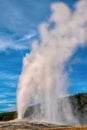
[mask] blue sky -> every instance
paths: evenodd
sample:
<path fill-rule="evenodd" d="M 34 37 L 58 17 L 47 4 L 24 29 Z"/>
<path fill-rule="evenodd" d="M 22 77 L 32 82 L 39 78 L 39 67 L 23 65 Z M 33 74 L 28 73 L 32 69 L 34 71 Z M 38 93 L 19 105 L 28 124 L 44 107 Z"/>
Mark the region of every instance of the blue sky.
<path fill-rule="evenodd" d="M 48 20 L 51 14 L 50 6 L 53 2 L 57 2 L 61 1 L 65 3 L 72 9 L 74 9 L 73 6 L 76 1 L 77 0 L 4 0 L 0 0 L 0 112 L 15 110 L 16 108 L 16 92 L 17 88 L 18 78 L 21 72 L 22 66 L 22 60 L 26 53 L 30 52 L 31 44 L 34 40 L 35 39 L 39 39 L 40 38 L 38 28 L 39 24 L 43 22 Z M 78 47 L 73 55 L 66 64 L 65 68 L 68 73 L 70 78 L 70 82 L 71 82 L 68 90 L 70 94 L 74 94 L 83 92 L 87 92 L 87 46 L 83 47 Z"/>

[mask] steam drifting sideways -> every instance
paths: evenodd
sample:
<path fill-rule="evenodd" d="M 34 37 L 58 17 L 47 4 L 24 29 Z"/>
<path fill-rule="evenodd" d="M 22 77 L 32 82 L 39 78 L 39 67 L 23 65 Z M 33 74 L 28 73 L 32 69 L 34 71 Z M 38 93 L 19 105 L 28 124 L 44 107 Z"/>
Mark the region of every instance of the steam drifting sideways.
<path fill-rule="evenodd" d="M 80 0 L 75 6 L 75 10 L 71 11 L 69 7 L 63 3 L 56 3 L 51 5 L 52 14 L 48 22 L 47 23 L 43 23 L 39 26 L 39 30 L 41 39 L 41 42 L 35 41 L 32 44 L 32 50 L 30 54 L 26 54 L 26 55 L 23 60 L 23 67 L 22 72 L 19 79 L 17 94 L 17 103 L 18 119 L 22 119 L 30 101 L 33 97 L 36 102 L 40 102 L 41 106 L 41 111 L 42 115 L 43 115 L 44 112 L 44 116 L 41 116 L 37 119 L 43 120 L 48 122 L 59 123 L 65 123 L 61 113 L 64 115 L 68 122 L 74 123 L 78 123 L 78 122 L 73 115 L 72 112 L 70 105 L 68 101 L 66 101 L 66 106 L 62 105 L 62 112 L 61 111 L 59 108 L 60 104 L 58 104 L 58 98 L 62 95 L 67 93 L 68 82 L 69 80 L 68 75 L 64 70 L 65 64 L 67 60 L 71 57 L 75 50 L 77 46 L 85 46 L 87 43 L 87 0 Z M 55 24 L 54 28 L 50 29 L 49 30 L 49 26 L 51 22 L 54 22 Z M 38 114 L 37 112 L 36 116 L 36 118 Z"/>

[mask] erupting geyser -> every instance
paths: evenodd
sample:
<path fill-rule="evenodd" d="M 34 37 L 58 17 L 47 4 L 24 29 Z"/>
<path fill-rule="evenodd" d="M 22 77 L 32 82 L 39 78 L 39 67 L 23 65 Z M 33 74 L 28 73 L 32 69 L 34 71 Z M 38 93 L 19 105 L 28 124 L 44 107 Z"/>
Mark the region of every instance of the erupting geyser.
<path fill-rule="evenodd" d="M 32 50 L 30 54 L 26 54 L 26 55 L 23 60 L 23 67 L 22 72 L 20 76 L 19 81 L 17 95 L 17 103 L 18 119 L 22 119 L 30 101 L 33 97 L 35 101 L 40 103 L 41 105 L 41 112 L 43 116 L 38 117 L 38 121 L 40 119 L 39 118 L 48 122 L 60 123 L 64 123 L 64 118 L 63 120 L 62 115 L 66 118 L 68 123 L 69 122 L 74 123 L 78 123 L 78 122 L 73 115 L 71 109 L 69 102 L 67 101 L 65 106 L 62 105 L 62 114 L 61 116 L 61 109 L 59 109 L 59 105 L 57 99 L 62 95 L 67 93 L 68 80 L 68 76 L 66 72 L 64 72 L 65 63 L 70 57 L 74 52 L 77 46 L 84 45 L 86 45 L 87 37 L 87 0 L 80 0 L 75 6 L 75 7 L 74 11 L 71 11 L 64 3 L 60 3 L 52 4 L 51 8 L 52 10 L 52 14 L 48 22 L 47 23 L 43 23 L 39 26 L 39 30 L 41 38 L 40 44 L 38 41 L 34 41 L 34 43 L 32 43 Z M 50 29 L 49 30 L 49 26 L 51 22 L 54 22 L 55 24 L 54 28 Z"/>

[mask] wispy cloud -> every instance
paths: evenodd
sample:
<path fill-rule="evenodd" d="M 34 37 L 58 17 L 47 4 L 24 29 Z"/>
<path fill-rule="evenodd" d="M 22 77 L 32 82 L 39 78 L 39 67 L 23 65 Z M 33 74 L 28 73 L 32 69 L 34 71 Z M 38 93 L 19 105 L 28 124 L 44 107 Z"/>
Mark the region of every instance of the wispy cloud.
<path fill-rule="evenodd" d="M 6 98 L 6 95 L 2 94 L 0 94 L 0 99 L 5 98 Z"/>
<path fill-rule="evenodd" d="M 22 41 L 29 40 L 35 36 L 37 34 L 35 33 L 31 34 L 27 34 L 23 37 L 18 40 L 18 41 Z"/>
<path fill-rule="evenodd" d="M 8 100 L 4 99 L 0 101 L 0 105 L 4 103 L 7 103 L 7 101 Z"/>
<path fill-rule="evenodd" d="M 34 33 L 32 34 L 27 34 L 23 36 L 18 39 L 14 38 L 16 39 L 9 37 L 11 38 L 8 38 L 4 36 L 3 39 L 1 36 L 0 39 L 0 50 L 6 50 L 8 48 L 18 50 L 24 50 L 29 48 L 29 41 L 33 38 L 35 38 L 33 37 L 37 34 Z"/>
<path fill-rule="evenodd" d="M 12 106 L 9 107 L 8 105 L 7 108 L 4 108 L 4 106 L 2 112 L 9 111 L 15 111 L 16 109 L 16 105 Z M 9 103 L 9 105 L 10 105 L 10 104 Z"/>
<path fill-rule="evenodd" d="M 0 72 L 0 79 L 5 79 L 16 80 L 18 77 L 18 75 L 12 74 L 10 73 Z"/>
<path fill-rule="evenodd" d="M 10 96 L 15 96 L 17 94 L 15 92 L 11 92 L 7 91 L 9 92 L 5 92 L 5 94 L 7 97 Z M 15 101 L 15 99 L 12 99 L 12 101 Z"/>
<path fill-rule="evenodd" d="M 71 61 L 70 65 L 81 64 L 87 64 L 87 62 L 84 58 L 84 60 L 80 57 L 76 57 Z"/>
<path fill-rule="evenodd" d="M 23 44 L 19 44 L 18 42 L 14 41 L 11 39 L 7 39 L 3 38 L 5 39 L 0 39 L 0 50 L 3 51 L 7 49 L 7 48 L 19 50 L 23 50 L 29 48 L 27 46 Z"/>

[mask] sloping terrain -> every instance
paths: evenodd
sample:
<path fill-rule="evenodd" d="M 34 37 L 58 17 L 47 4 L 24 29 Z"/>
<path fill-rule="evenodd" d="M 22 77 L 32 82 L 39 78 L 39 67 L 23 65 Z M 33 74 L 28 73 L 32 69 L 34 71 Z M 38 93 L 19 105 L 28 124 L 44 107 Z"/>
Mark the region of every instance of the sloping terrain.
<path fill-rule="evenodd" d="M 75 127 L 69 126 L 60 126 L 52 124 L 34 122 L 22 121 L 13 121 L 11 122 L 1 122 L 0 125 L 0 130 L 87 130 L 87 127 L 86 126 L 82 127 L 81 126 L 79 127 L 80 126 Z"/>
<path fill-rule="evenodd" d="M 68 99 L 71 104 L 73 114 L 79 121 L 82 126 L 87 125 L 87 93 L 81 93 L 83 94 L 79 94 L 71 96 L 58 99 L 58 102 L 63 102 L 61 104 L 67 103 L 65 101 Z M 0 121 L 7 121 L 11 120 L 16 119 L 17 115 L 17 114 L 16 110 L 15 112 L 11 112 L 1 113 L 0 116 Z M 26 118 L 29 117 L 29 119 L 32 119 L 32 115 L 35 109 L 36 109 L 36 107 L 40 114 L 40 104 L 37 104 L 37 105 L 29 107 L 26 112 L 25 115 Z"/>

